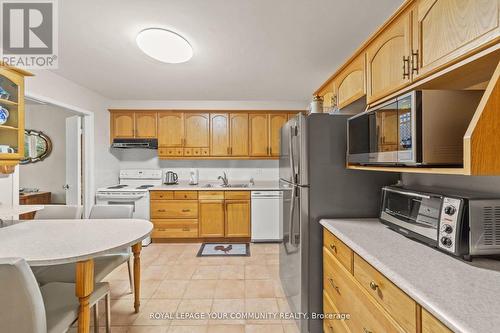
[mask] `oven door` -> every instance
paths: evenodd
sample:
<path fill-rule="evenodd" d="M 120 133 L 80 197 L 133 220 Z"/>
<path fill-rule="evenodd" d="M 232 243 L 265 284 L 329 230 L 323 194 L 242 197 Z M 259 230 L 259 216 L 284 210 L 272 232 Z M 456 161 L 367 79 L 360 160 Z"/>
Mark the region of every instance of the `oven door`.
<path fill-rule="evenodd" d="M 387 187 L 383 189 L 383 197 L 382 208 L 380 217 L 382 222 L 402 233 L 425 242 L 432 245 L 437 246 L 438 241 L 440 213 L 443 199 L 442 196 L 416 192 L 397 188 Z"/>
<path fill-rule="evenodd" d="M 98 192 L 96 195 L 96 203 L 103 205 L 129 205 L 133 206 L 133 218 L 142 219 L 149 219 L 149 207 L 148 192 Z"/>

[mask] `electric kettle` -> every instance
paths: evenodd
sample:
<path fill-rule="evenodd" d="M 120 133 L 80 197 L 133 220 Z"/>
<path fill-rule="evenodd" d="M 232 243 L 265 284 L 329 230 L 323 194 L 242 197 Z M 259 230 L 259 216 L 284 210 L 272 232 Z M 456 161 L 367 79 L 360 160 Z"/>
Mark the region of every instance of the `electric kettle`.
<path fill-rule="evenodd" d="M 177 184 L 178 180 L 178 175 L 175 173 L 171 171 L 169 171 L 165 173 L 165 179 L 164 183 L 168 185 Z"/>

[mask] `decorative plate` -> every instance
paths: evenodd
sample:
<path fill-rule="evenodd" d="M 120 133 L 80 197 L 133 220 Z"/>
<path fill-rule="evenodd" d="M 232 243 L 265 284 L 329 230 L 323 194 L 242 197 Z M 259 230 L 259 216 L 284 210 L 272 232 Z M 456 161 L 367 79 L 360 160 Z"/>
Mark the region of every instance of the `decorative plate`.
<path fill-rule="evenodd" d="M 6 108 L 2 107 L 0 107 L 0 125 L 2 125 L 6 123 L 9 117 L 9 112 Z"/>

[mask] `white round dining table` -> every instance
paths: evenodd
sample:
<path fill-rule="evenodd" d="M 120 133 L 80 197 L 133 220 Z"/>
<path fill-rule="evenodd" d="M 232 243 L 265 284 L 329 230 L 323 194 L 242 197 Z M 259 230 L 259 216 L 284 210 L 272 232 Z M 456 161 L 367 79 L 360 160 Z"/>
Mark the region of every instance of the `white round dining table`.
<path fill-rule="evenodd" d="M 76 263 L 75 294 L 79 298 L 80 308 L 78 322 L 78 332 L 90 332 L 90 317 L 89 298 L 94 288 L 94 258 L 111 253 L 131 246 L 134 257 L 134 310 L 139 313 L 140 301 L 140 254 L 142 246 L 141 241 L 150 235 L 153 227 L 152 223 L 146 220 L 134 219 L 84 219 L 80 220 L 39 220 L 27 221 L 0 228 L 0 257 L 17 257 L 24 258 L 30 266 L 42 266 Z"/>

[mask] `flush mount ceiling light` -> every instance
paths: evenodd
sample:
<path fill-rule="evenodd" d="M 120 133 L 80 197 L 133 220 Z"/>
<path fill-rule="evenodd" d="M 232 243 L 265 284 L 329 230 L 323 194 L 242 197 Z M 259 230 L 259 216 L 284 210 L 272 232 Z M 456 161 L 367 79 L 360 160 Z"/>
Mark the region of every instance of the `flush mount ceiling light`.
<path fill-rule="evenodd" d="M 181 36 L 171 31 L 159 28 L 150 28 L 142 31 L 137 35 L 136 42 L 139 48 L 147 55 L 159 61 L 166 63 L 182 63 L 191 59 L 193 52 L 191 45 Z"/>

